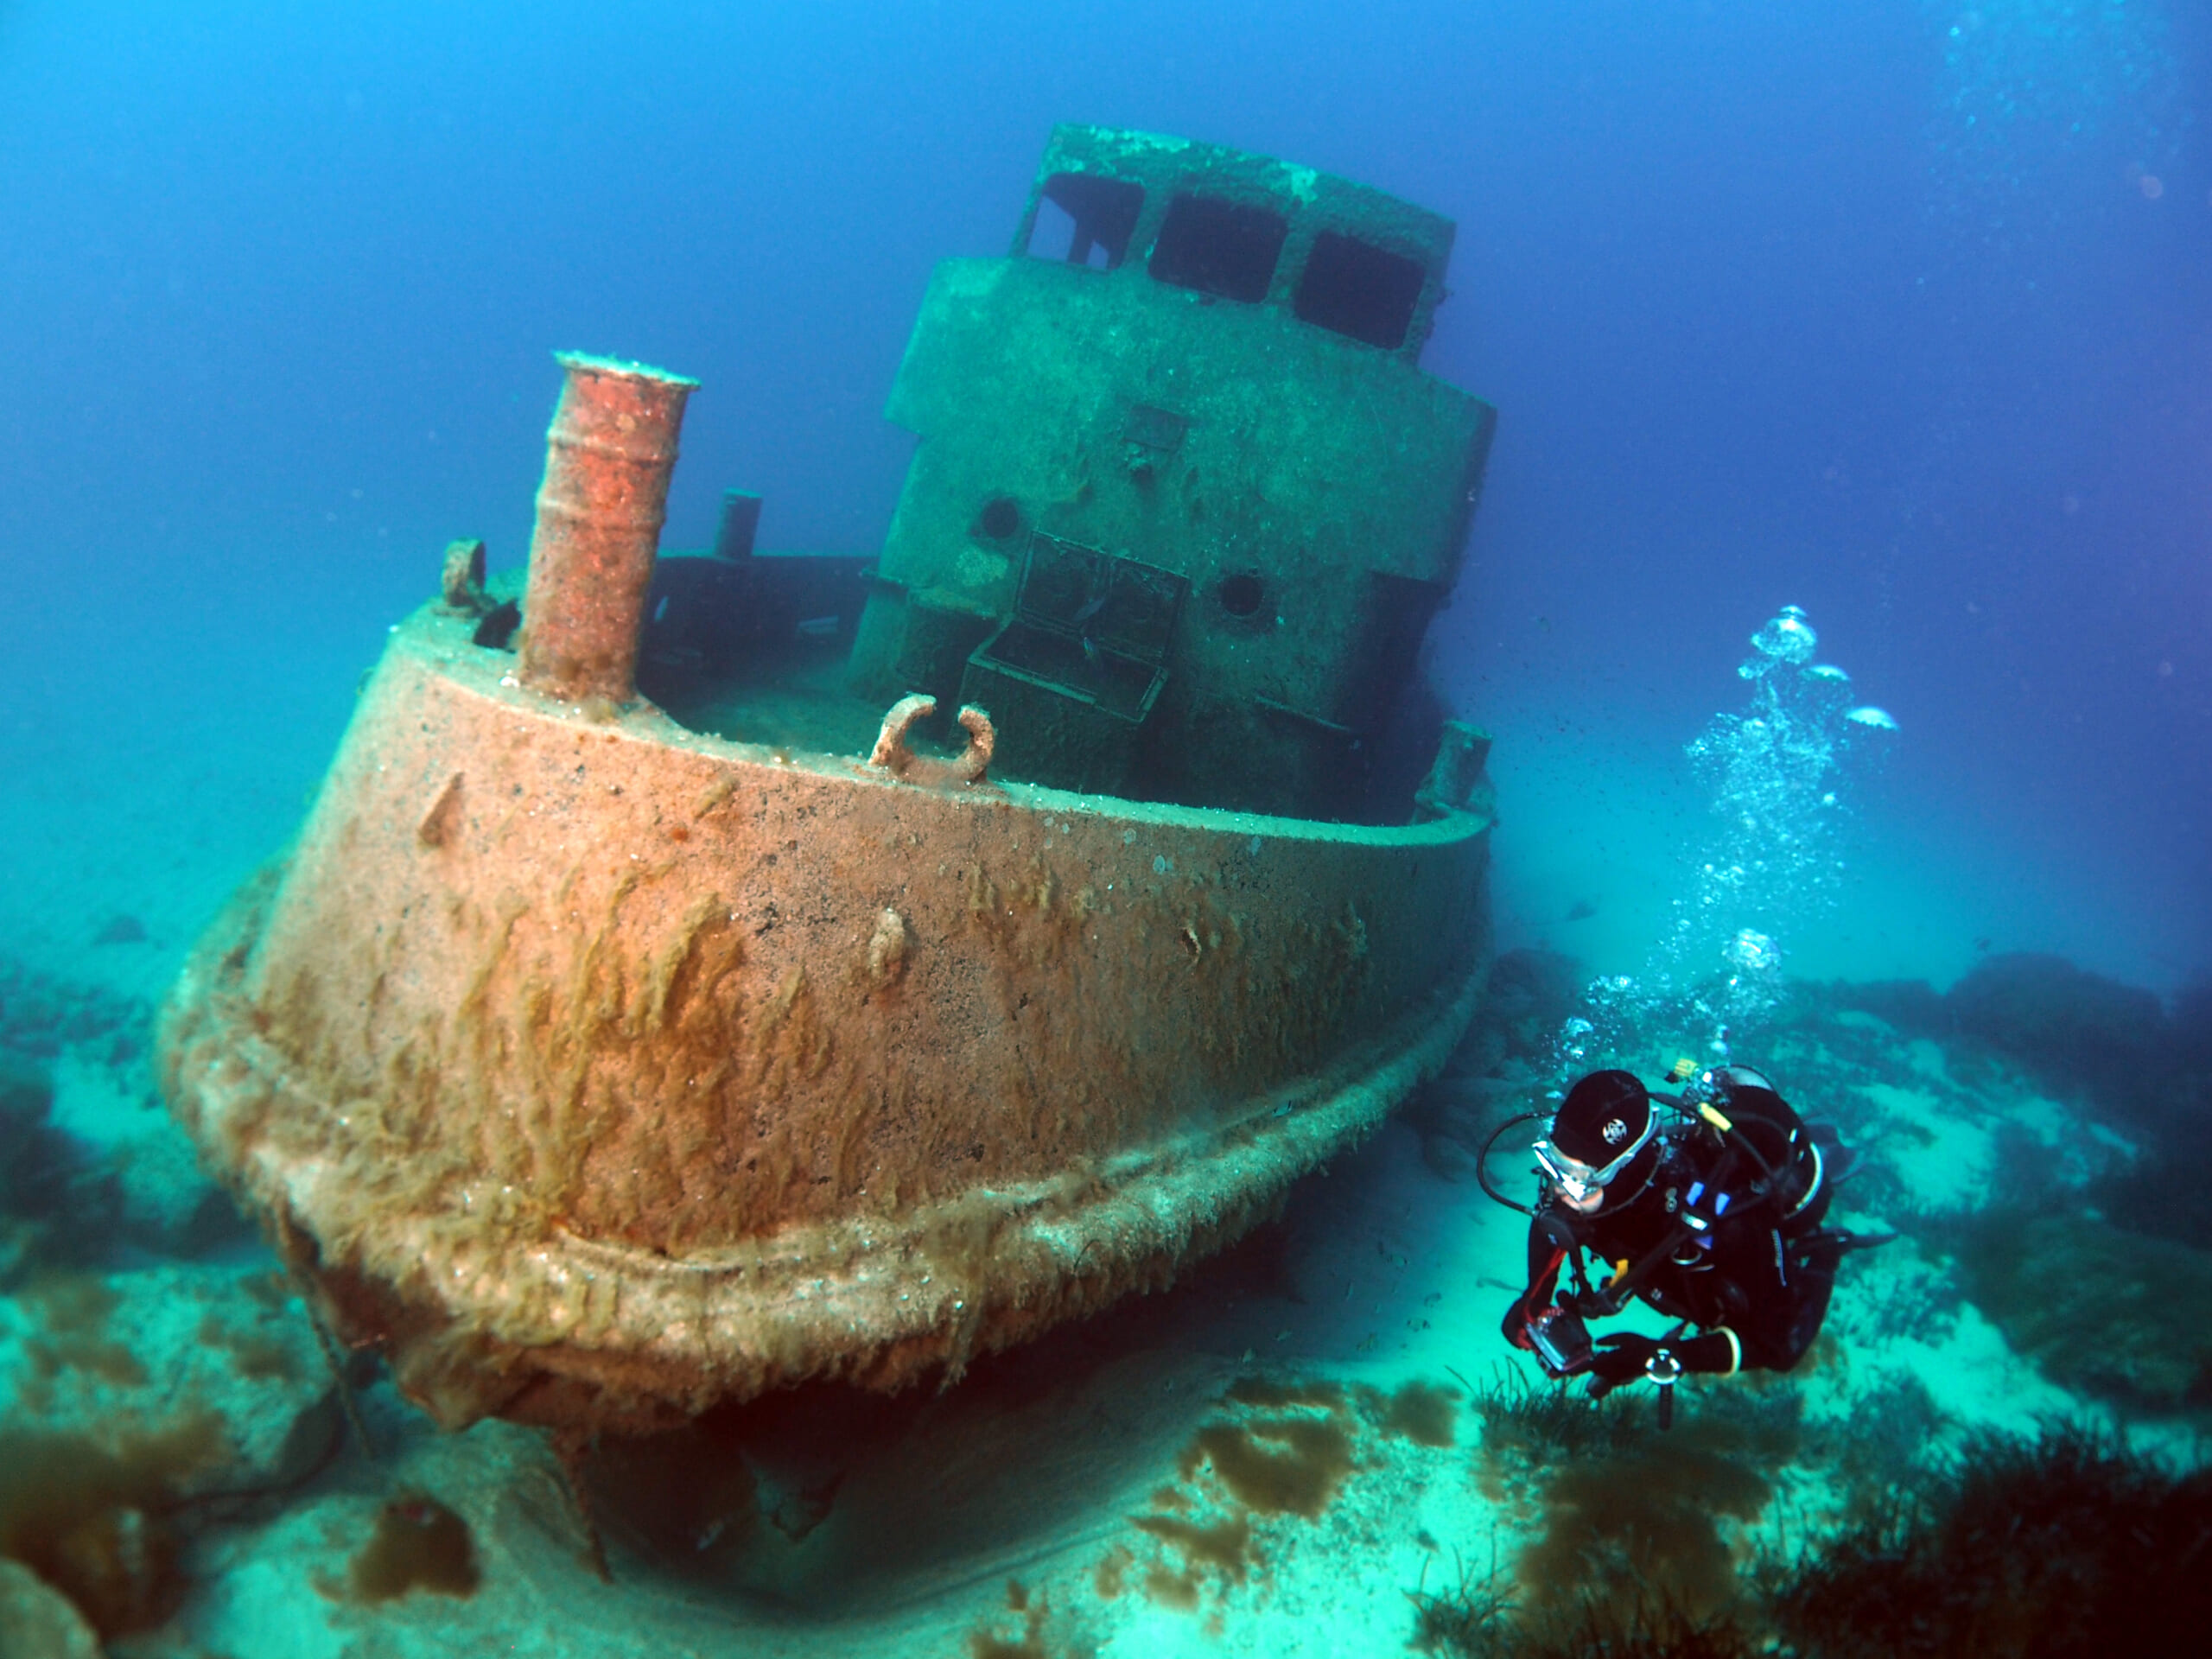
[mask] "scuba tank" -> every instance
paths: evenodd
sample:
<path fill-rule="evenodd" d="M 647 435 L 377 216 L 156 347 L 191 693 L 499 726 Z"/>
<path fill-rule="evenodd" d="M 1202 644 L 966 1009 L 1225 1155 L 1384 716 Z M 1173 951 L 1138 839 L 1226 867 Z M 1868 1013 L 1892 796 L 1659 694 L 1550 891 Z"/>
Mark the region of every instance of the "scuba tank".
<path fill-rule="evenodd" d="M 1707 1180 L 1694 1185 L 1686 1197 L 1688 1214 L 1714 1222 L 1731 1212 L 1745 1217 L 1747 1205 L 1758 1206 L 1759 1222 L 1790 1239 L 1816 1230 L 1833 1198 L 1832 1154 L 1841 1154 L 1840 1141 L 1827 1126 L 1809 1126 L 1762 1074 L 1750 1067 L 1732 1065 L 1699 1071 L 1688 1061 L 1678 1061 L 1669 1079 L 1682 1085 L 1676 1108 L 1695 1117 L 1694 1135 L 1709 1135 L 1722 1154 Z"/>

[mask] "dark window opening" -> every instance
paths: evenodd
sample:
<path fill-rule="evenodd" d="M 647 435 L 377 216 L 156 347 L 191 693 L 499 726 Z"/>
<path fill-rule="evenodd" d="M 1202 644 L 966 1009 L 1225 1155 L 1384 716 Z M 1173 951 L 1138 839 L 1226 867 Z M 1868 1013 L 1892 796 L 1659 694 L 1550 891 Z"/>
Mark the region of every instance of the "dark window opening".
<path fill-rule="evenodd" d="M 1125 441 L 1166 454 L 1179 450 L 1188 429 L 1188 418 L 1173 412 L 1145 404 L 1131 404 L 1124 424 L 1123 434 Z"/>
<path fill-rule="evenodd" d="M 1017 596 L 1017 612 L 1025 619 L 1154 664 L 1164 661 L 1172 642 L 1188 582 L 1176 574 L 1040 532 L 1033 535 Z"/>
<path fill-rule="evenodd" d="M 1223 610 L 1231 616 L 1242 619 L 1253 618 L 1260 612 L 1265 598 L 1264 584 L 1257 575 L 1247 572 L 1233 574 L 1224 578 L 1217 589 L 1216 597 Z"/>
<path fill-rule="evenodd" d="M 1284 217 L 1264 207 L 1244 206 L 1205 197 L 1180 194 L 1172 202 L 1150 256 L 1149 271 L 1156 279 L 1203 293 L 1246 302 L 1256 302 L 1266 296 L 1287 230 Z"/>
<path fill-rule="evenodd" d="M 479 646 L 505 651 L 513 650 L 513 637 L 522 622 L 518 604 L 511 600 L 498 605 L 481 620 L 472 636 L 472 642 Z"/>
<path fill-rule="evenodd" d="M 1026 251 L 1030 257 L 1052 262 L 1082 264 L 1098 270 L 1110 268 L 1108 250 L 1089 236 L 1079 237 L 1077 219 L 1049 198 L 1040 199 Z"/>
<path fill-rule="evenodd" d="M 1402 345 L 1425 280 L 1424 269 L 1415 261 L 1337 232 L 1324 231 L 1317 235 L 1297 289 L 1294 308 L 1297 317 L 1372 346 L 1393 350 Z"/>
<path fill-rule="evenodd" d="M 981 538 L 995 541 L 1004 541 L 1014 536 L 1022 527 L 1022 518 L 1018 504 L 1009 498 L 997 497 L 986 501 L 978 516 L 973 532 Z"/>
<path fill-rule="evenodd" d="M 1026 252 L 1033 257 L 1107 270 L 1117 267 L 1125 257 L 1143 201 L 1143 188 L 1135 183 L 1090 175 L 1057 174 L 1046 180 Z"/>

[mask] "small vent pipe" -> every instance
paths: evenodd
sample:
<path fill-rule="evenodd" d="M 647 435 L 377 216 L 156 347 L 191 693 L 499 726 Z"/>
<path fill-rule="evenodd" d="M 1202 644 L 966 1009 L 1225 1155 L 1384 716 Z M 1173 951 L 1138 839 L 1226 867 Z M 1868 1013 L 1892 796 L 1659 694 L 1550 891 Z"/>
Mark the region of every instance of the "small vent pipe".
<path fill-rule="evenodd" d="M 622 705 L 632 699 L 639 640 L 686 401 L 699 382 L 641 365 L 575 353 L 556 353 L 567 378 L 548 436 L 547 466 L 538 495 L 523 610 L 519 675 L 525 686 L 563 700 Z"/>

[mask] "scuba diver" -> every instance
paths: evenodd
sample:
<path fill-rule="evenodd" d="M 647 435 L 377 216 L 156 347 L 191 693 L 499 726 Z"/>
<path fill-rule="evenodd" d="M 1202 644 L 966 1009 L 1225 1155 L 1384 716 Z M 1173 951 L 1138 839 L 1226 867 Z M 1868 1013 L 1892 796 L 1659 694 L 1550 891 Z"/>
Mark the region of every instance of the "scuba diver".
<path fill-rule="evenodd" d="M 1584 1077 L 1569 1090 L 1534 1151 L 1543 1187 L 1533 1211 L 1498 1193 L 1478 1163 L 1485 1192 L 1531 1217 L 1527 1286 L 1503 1322 L 1507 1340 L 1535 1354 L 1554 1379 L 1588 1374 L 1594 1397 L 1643 1376 L 1659 1386 L 1660 1427 L 1670 1422 L 1673 1384 L 1683 1375 L 1794 1369 L 1819 1334 L 1842 1256 L 1891 1239 L 1822 1228 L 1834 1186 L 1857 1161 L 1827 1125 L 1807 1125 L 1760 1072 L 1738 1065 L 1697 1072 L 1684 1061 L 1669 1080 L 1683 1085 L 1680 1096 L 1655 1095 L 1630 1072 L 1607 1069 Z M 1637 1298 L 1677 1324 L 1665 1338 L 1616 1332 L 1592 1345 L 1585 1320 L 1615 1316 Z M 1582 1264 L 1586 1251 L 1607 1264 L 1607 1276 L 1592 1287 Z M 1499 1128 L 1484 1155 L 1510 1128 L 1542 1116 L 1529 1112 Z M 1675 1117 L 1662 1127 L 1660 1107 Z"/>

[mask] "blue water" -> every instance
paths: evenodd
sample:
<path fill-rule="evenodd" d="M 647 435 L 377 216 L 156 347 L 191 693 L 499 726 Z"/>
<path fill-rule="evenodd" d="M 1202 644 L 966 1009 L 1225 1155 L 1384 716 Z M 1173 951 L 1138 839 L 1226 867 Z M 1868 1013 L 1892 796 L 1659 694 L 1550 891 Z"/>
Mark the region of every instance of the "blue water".
<path fill-rule="evenodd" d="M 864 550 L 880 538 L 909 447 L 879 412 L 932 261 L 1005 246 L 1048 126 L 1066 118 L 1167 130 L 1279 155 L 1384 186 L 1459 220 L 1453 287 L 1425 366 L 1496 403 L 1503 416 L 1465 582 L 1438 632 L 1439 672 L 1465 710 L 1501 728 L 1500 770 L 1573 729 L 1668 757 L 1729 700 L 1745 636 L 1782 602 L 1797 602 L 1905 735 L 1867 811 L 1892 864 L 2001 846 L 2044 902 L 1971 929 L 2007 948 L 2058 947 L 2133 981 L 2169 988 L 2212 963 L 2212 174 L 2197 124 L 2209 38 L 2195 8 L 2103 0 L 1774 9 L 1707 4 L 810 4 L 805 7 L 384 4 L 346 20 L 313 5 L 209 3 L 177 11 L 75 0 L 0 10 L 0 302 L 11 385 L 0 445 L 0 613 L 9 619 L 7 741 L 87 753 L 107 733 L 197 701 L 283 706 L 273 761 L 312 779 L 385 622 L 416 601 L 447 537 L 483 534 L 498 565 L 522 558 L 559 346 L 639 356 L 698 376 L 667 538 L 703 543 L 722 487 L 764 491 L 769 545 Z"/>
<path fill-rule="evenodd" d="M 1499 943 L 1553 949 L 1644 988 L 1585 1001 L 1602 1022 L 1740 958 L 1804 978 L 1955 980 L 1987 956 L 2045 950 L 2164 995 L 2212 977 L 2212 160 L 2203 128 L 2212 12 L 2174 0 L 1845 0 L 1821 7 L 1683 0 L 812 0 L 785 4 L 0 0 L 0 1040 L 54 1066 L 66 1129 L 172 1158 L 141 1184 L 193 1192 L 188 1152 L 161 1121 L 134 1026 L 228 890 L 292 832 L 391 623 L 429 596 L 449 537 L 485 537 L 496 568 L 524 559 L 562 347 L 647 360 L 695 377 L 665 541 L 704 545 L 726 487 L 763 493 L 765 546 L 862 552 L 880 543 L 912 445 L 880 412 L 934 262 L 1007 250 L 1049 129 L 1063 120 L 1158 130 L 1277 156 L 1381 187 L 1457 220 L 1452 288 L 1422 366 L 1496 404 L 1501 418 L 1461 585 L 1431 637 L 1430 670 L 1456 709 L 1494 730 Z M 1181 1355 L 1138 1387 L 1112 1371 L 1079 1421 L 1142 1426 L 1251 1363 L 1481 1366 L 1520 1237 L 1431 1167 L 1402 1122 L 1294 1207 L 1290 1243 L 1185 1295 L 1125 1308 L 1117 1341 Z M 1751 711 L 1750 636 L 1789 604 L 1899 731 L 1838 751 L 1806 880 L 1686 933 L 1682 912 L 1775 847 L 1715 811 L 1750 787 L 1685 749 Z M 1844 995 L 1796 1064 L 1891 1133 L 1882 1151 L 1935 1192 L 1981 1181 L 1983 1123 L 2017 1103 L 1986 1070 L 1957 1082 L 1925 1030 L 1866 1014 L 1934 1003 Z M 195 1620 L 318 1603 L 298 1562 L 336 1560 L 338 1530 L 270 1513 L 267 1537 L 219 1532 Z M 488 1428 L 448 1442 L 378 1382 L 362 1392 L 397 1471 L 485 1505 L 543 1448 Z M 1391 1496 L 1368 1536 L 1377 1650 L 1400 1651 L 1419 1512 Z M 207 1259 L 150 1252 L 114 1275 L 131 1309 L 188 1301 L 159 1286 L 249 1274 L 251 1243 L 224 1234 Z M 2061 1396 L 1989 1338 L 1947 1376 L 2024 1422 Z M 546 1618 L 511 1566 L 542 1547 L 544 1583 L 582 1581 L 535 1522 L 512 1537 L 485 1624 Z M 304 1510 L 365 1534 L 379 1476 L 343 1464 Z M 38 1171 L 0 1164 L 0 1195 L 59 1234 L 72 1217 Z M 143 1339 L 161 1379 L 211 1341 L 189 1319 Z M 1051 1529 L 972 1503 L 952 1519 L 1029 1548 Z M 224 1281 L 320 1374 L 305 1323 Z M 47 1016 L 73 996 L 91 1010 L 100 1052 Z M 963 1650 L 973 1593 L 928 1650 Z M 627 1630 L 633 1611 L 610 1590 L 594 1618 Z"/>

